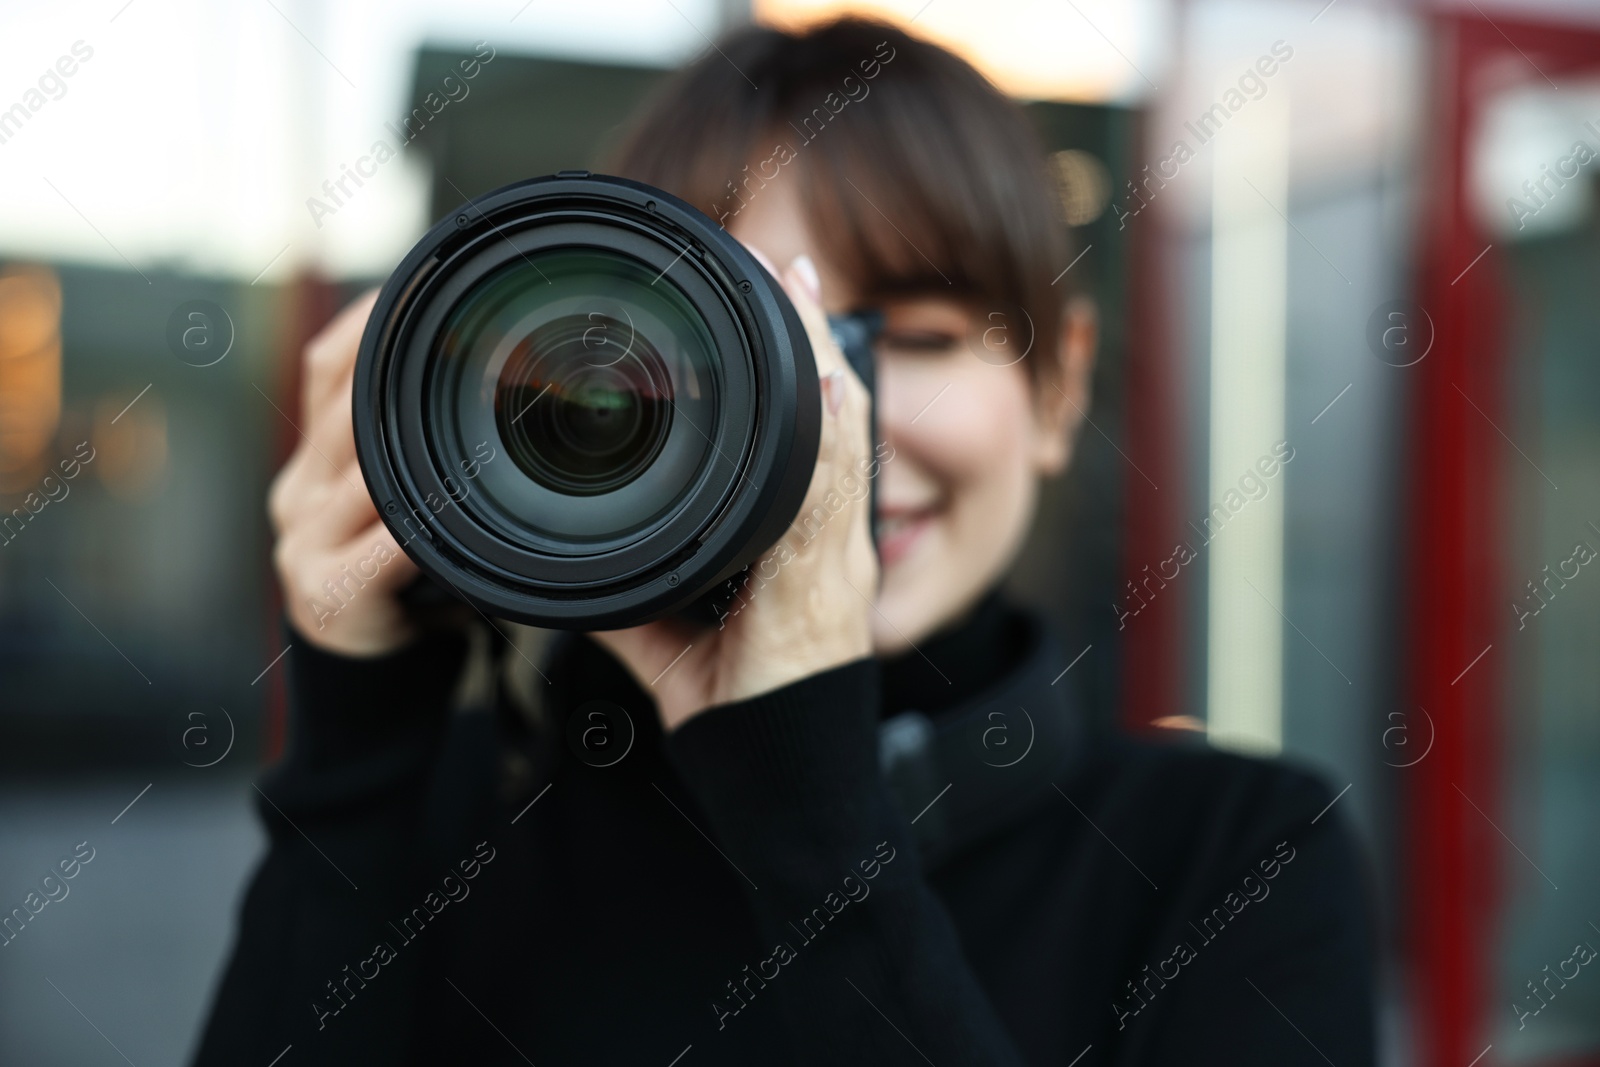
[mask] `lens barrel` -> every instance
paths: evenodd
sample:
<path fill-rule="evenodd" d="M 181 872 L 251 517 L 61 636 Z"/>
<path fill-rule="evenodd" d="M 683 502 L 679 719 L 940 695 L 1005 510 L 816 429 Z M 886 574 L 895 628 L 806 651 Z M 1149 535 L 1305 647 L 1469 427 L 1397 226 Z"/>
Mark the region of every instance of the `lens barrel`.
<path fill-rule="evenodd" d="M 777 541 L 797 513 L 816 463 L 821 418 L 817 374 L 803 325 L 780 286 L 726 231 L 688 204 L 641 183 L 583 172 L 566 172 L 505 187 L 466 203 L 422 238 L 383 286 L 361 342 L 354 380 L 353 417 L 359 464 L 383 520 L 429 579 L 486 614 L 539 626 L 584 630 L 626 627 L 692 608 Z"/>

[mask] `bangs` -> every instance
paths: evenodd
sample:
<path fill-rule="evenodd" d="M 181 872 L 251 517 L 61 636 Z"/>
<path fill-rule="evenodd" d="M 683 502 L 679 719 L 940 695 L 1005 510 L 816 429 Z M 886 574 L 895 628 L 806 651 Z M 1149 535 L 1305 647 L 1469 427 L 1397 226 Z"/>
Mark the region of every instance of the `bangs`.
<path fill-rule="evenodd" d="M 795 182 L 818 249 L 866 300 L 913 295 L 951 296 L 982 312 L 1027 313 L 1038 350 L 1053 352 L 1066 293 L 1051 284 L 1070 259 L 1060 203 L 1041 148 L 1024 114 L 969 65 L 945 50 L 883 23 L 846 18 L 795 36 L 765 27 L 742 30 L 671 79 L 609 163 L 614 172 L 671 191 L 728 227 L 742 209 L 773 183 Z M 1034 369 L 1054 362 L 1029 360 Z"/>

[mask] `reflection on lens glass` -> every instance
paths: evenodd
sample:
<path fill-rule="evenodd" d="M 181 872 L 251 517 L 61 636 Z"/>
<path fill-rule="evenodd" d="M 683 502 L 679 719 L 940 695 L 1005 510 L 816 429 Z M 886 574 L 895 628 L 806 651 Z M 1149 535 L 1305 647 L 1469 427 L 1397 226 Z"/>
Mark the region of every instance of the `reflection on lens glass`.
<path fill-rule="evenodd" d="M 459 298 L 444 324 L 427 378 L 425 423 L 441 469 L 451 471 L 477 441 L 495 440 L 512 462 L 485 465 L 458 503 L 512 539 L 548 550 L 582 551 L 640 536 L 667 519 L 685 499 L 715 454 L 710 441 L 718 422 L 720 370 L 708 326 L 681 290 L 655 268 L 618 252 L 594 248 L 557 248 L 520 258 L 481 279 Z"/>
<path fill-rule="evenodd" d="M 594 311 L 587 318 L 567 317 L 545 324 L 518 346 L 500 374 L 495 400 L 497 426 L 512 458 L 524 472 L 552 490 L 575 495 L 591 495 L 614 491 L 642 474 L 658 456 L 671 428 L 672 384 L 664 359 L 624 324 Z M 618 355 L 613 338 L 629 339 Z"/>

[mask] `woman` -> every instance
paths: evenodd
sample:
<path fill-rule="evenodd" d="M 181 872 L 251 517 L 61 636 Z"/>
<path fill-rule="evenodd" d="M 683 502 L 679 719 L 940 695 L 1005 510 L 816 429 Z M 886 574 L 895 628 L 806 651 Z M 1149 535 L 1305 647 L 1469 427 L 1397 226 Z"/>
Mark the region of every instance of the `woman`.
<path fill-rule="evenodd" d="M 1064 469 L 1088 401 L 1094 323 L 1051 284 L 1070 258 L 1041 156 L 1021 113 L 957 57 L 886 26 L 845 20 L 798 36 L 754 28 L 737 34 L 662 90 L 611 168 L 695 202 L 781 271 L 824 374 L 824 440 L 805 512 L 829 516 L 777 546 L 720 627 L 696 630 L 676 621 L 558 640 L 534 681 L 536 714 L 514 712 L 503 689 L 492 714 L 450 712 L 468 643 L 459 632 L 422 629 L 395 596 L 415 575 L 351 472 L 350 376 L 370 297 L 345 312 L 307 349 L 306 442 L 277 479 L 271 502 L 292 633 L 290 753 L 261 786 L 272 849 L 247 894 L 237 946 L 204 1036 L 198 1063 L 554 1063 L 1317 1064 L 1373 1061 L 1370 925 L 1353 849 L 1320 783 L 1270 762 L 1099 736 L 1057 683 L 1067 663 L 1040 619 L 1006 605 L 995 590 L 1030 524 L 1038 481 Z M 885 312 L 877 347 L 879 443 L 868 443 L 868 398 L 829 337 L 824 315 L 865 307 Z M 335 616 L 312 607 L 341 566 L 377 556 L 384 566 Z M 1032 347 L 997 359 L 995 324 L 1032 323 Z M 879 499 L 839 490 L 870 457 L 877 461 Z"/>

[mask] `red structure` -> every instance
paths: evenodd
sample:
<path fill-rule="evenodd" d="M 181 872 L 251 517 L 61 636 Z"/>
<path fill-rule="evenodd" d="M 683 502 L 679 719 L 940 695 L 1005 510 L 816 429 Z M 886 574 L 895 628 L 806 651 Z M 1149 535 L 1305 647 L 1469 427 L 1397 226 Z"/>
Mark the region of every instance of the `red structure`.
<path fill-rule="evenodd" d="M 1504 872 L 1523 862 L 1491 824 L 1505 825 L 1502 784 L 1510 709 L 1503 698 L 1508 613 L 1504 596 L 1504 517 L 1511 502 L 1504 481 L 1510 447 L 1501 436 L 1513 372 L 1502 254 L 1473 211 L 1468 183 L 1473 141 L 1489 106 L 1508 88 L 1600 78 L 1600 32 L 1452 4 L 1426 15 L 1430 73 L 1420 194 L 1420 228 L 1413 296 L 1431 319 L 1432 345 L 1425 359 L 1395 372 L 1409 375 L 1403 418 L 1407 438 L 1402 563 L 1404 587 L 1403 707 L 1413 715 L 1424 708 L 1437 733 L 1429 757 L 1402 771 L 1401 898 L 1398 918 L 1415 1060 L 1420 1067 L 1493 1067 L 1495 1020 L 1511 1018 L 1495 987 Z M 1127 396 L 1127 453 L 1165 489 L 1156 490 L 1130 468 L 1125 481 L 1125 580 L 1170 548 L 1164 541 L 1183 525 L 1175 347 L 1163 315 L 1176 288 L 1164 273 L 1167 252 L 1155 227 L 1142 227 L 1131 244 Z M 1121 720 L 1133 730 L 1181 710 L 1182 590 L 1151 605 L 1124 637 Z M 1600 1064 L 1594 1055 L 1559 1067 Z"/>
<path fill-rule="evenodd" d="M 1467 183 L 1473 137 L 1495 95 L 1517 84 L 1558 83 L 1579 71 L 1600 72 L 1600 33 L 1516 20 L 1472 7 L 1433 14 L 1430 21 L 1432 85 L 1431 112 L 1422 126 L 1432 134 L 1420 200 L 1424 210 L 1415 297 L 1433 320 L 1433 349 L 1414 369 L 1406 421 L 1410 442 L 1407 511 L 1405 692 L 1410 708 L 1426 708 L 1438 732 L 1432 756 L 1406 771 L 1403 934 L 1415 1011 L 1418 1063 L 1430 1067 L 1466 1067 L 1493 1041 L 1493 1019 L 1507 1008 L 1496 999 L 1494 968 L 1501 872 L 1520 862 L 1488 820 L 1502 823 L 1502 739 L 1510 712 L 1502 699 L 1506 607 L 1500 592 L 1507 445 L 1499 433 L 1512 372 L 1500 256 L 1470 209 Z"/>

